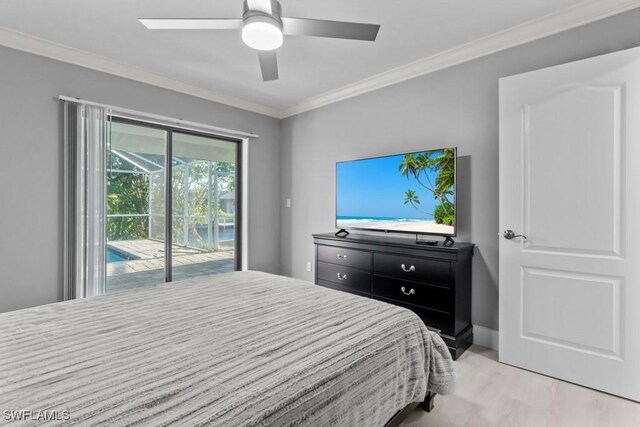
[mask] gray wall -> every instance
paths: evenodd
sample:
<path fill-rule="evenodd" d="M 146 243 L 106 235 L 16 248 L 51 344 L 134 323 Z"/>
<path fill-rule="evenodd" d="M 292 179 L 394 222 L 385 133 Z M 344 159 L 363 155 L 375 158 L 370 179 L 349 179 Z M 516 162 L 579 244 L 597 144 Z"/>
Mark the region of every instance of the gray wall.
<path fill-rule="evenodd" d="M 282 197 L 292 199 L 292 209 L 282 208 L 282 274 L 313 280 L 313 273 L 305 270 L 305 262 L 315 259 L 311 234 L 334 230 L 335 161 L 448 146 L 458 146 L 461 159 L 459 171 L 459 241 L 472 241 L 478 245 L 473 264 L 473 323 L 498 329 L 498 78 L 640 45 L 640 9 L 628 13 L 450 68 L 286 119 L 282 126 Z"/>
<path fill-rule="evenodd" d="M 12 310 L 58 301 L 62 296 L 62 213 L 63 177 L 60 105 L 53 99 L 59 95 L 68 95 L 129 108 L 228 128 L 256 132 L 261 139 L 252 142 L 249 151 L 249 268 L 277 273 L 280 265 L 279 243 L 280 239 L 280 121 L 275 119 L 68 64 L 0 47 L 0 312 Z"/>

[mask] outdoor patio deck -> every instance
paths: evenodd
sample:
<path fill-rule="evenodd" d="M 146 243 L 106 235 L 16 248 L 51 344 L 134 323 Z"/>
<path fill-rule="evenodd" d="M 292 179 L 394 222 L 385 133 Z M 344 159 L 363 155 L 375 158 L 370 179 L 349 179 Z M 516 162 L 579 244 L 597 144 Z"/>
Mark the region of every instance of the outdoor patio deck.
<path fill-rule="evenodd" d="M 109 247 L 122 254 L 132 255 L 138 259 L 107 263 L 107 292 L 111 293 L 134 288 L 157 285 L 164 282 L 164 243 L 152 240 L 141 240 L 113 241 L 108 243 Z M 176 281 L 199 276 L 216 274 L 233 271 L 235 253 L 233 248 L 223 248 L 214 252 L 205 252 L 200 250 L 173 245 L 173 280 Z"/>

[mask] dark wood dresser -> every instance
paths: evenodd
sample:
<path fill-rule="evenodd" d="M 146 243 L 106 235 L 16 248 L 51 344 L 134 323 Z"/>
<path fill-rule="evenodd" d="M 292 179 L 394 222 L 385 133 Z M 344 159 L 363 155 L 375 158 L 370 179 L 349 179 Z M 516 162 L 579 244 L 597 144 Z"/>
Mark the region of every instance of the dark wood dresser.
<path fill-rule="evenodd" d="M 337 237 L 331 233 L 313 235 L 316 251 L 315 284 L 383 301 L 410 309 L 419 315 L 427 327 L 438 332 L 445 342 L 455 361 L 473 342 L 473 331 L 471 321 L 471 283 L 472 259 L 474 244 L 466 243 L 456 243 L 450 247 L 443 247 L 441 241 L 437 246 L 419 245 L 413 240 L 394 237 L 351 234 L 347 237 Z"/>

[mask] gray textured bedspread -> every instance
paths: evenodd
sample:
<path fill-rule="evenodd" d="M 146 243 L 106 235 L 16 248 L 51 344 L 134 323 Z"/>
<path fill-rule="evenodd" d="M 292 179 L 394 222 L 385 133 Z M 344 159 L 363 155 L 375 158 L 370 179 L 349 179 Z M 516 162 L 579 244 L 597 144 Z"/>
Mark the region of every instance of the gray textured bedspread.
<path fill-rule="evenodd" d="M 158 425 L 285 426 L 289 425 L 382 426 L 405 405 L 423 400 L 427 390 L 446 395 L 454 386 L 454 369 L 445 344 L 410 311 L 384 303 L 326 289 L 307 282 L 259 272 L 238 272 L 87 299 L 70 301 L 0 314 L 0 424 L 7 410 L 66 411 L 70 419 L 52 422 L 68 425 Z"/>

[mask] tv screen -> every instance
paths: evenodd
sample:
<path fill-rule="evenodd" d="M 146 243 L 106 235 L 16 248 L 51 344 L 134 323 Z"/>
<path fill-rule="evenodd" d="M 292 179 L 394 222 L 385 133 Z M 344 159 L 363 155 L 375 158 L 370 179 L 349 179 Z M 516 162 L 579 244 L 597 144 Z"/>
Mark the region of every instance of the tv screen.
<path fill-rule="evenodd" d="M 445 148 L 336 163 L 336 229 L 354 229 L 456 236 L 456 148 Z"/>

